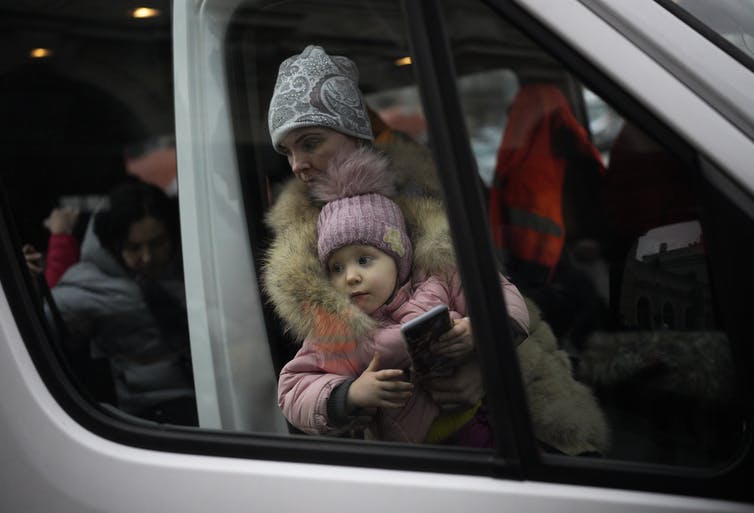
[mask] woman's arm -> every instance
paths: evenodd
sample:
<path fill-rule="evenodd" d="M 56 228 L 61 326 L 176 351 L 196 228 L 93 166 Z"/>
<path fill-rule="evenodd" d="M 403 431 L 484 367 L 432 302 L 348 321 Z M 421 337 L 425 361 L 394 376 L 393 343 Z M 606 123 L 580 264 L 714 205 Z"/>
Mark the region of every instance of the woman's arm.
<path fill-rule="evenodd" d="M 45 270 L 45 277 L 49 287 L 54 287 L 66 270 L 78 261 L 80 252 L 78 241 L 72 234 L 80 213 L 76 208 L 54 208 L 43 224 L 50 232 Z"/>
<path fill-rule="evenodd" d="M 450 411 L 460 410 L 474 406 L 483 398 L 485 393 L 480 365 L 476 358 L 469 358 L 462 364 L 454 368 L 451 375 L 431 378 L 426 382 L 425 387 L 435 403 L 439 406 L 441 410 Z"/>
<path fill-rule="evenodd" d="M 458 355 L 461 362 L 449 376 L 442 376 L 429 379 L 426 386 L 434 401 L 445 411 L 473 406 L 485 395 L 480 365 L 476 358 L 468 358 L 474 345 L 470 322 L 465 318 L 454 320 L 454 327 L 441 344 L 435 348 Z M 525 301 L 516 286 L 500 274 L 507 312 L 510 318 L 515 345 L 527 336 L 529 324 L 529 316 Z M 460 276 L 457 272 L 452 274 L 446 283 L 450 306 L 465 314 L 466 306 Z"/>
<path fill-rule="evenodd" d="M 80 252 L 78 242 L 74 236 L 70 234 L 58 233 L 60 234 L 51 234 L 49 239 L 47 257 L 44 272 L 46 281 L 49 287 L 55 287 L 66 270 L 78 261 Z"/>
<path fill-rule="evenodd" d="M 446 358 L 454 362 L 462 362 L 470 356 L 474 350 L 474 343 L 471 323 L 468 317 L 453 318 L 451 329 L 439 337 L 439 339 L 431 345 L 431 352 L 442 358 Z"/>
<path fill-rule="evenodd" d="M 510 318 L 514 324 L 512 327 L 515 335 L 520 332 L 525 336 L 529 334 L 529 312 L 524 299 L 518 288 L 511 282 L 501 274 L 499 276 L 502 288 L 507 311 Z"/>

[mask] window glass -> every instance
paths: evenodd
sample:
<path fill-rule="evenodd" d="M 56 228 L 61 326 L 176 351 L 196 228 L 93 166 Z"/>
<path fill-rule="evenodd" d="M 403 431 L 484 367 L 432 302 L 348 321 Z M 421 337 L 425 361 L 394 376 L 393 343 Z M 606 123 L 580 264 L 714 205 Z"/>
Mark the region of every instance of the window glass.
<path fill-rule="evenodd" d="M 648 127 L 639 126 L 488 7 L 451 0 L 444 5 L 465 121 L 476 163 L 467 176 L 485 189 L 492 238 L 506 280 L 505 295 L 516 340 L 535 435 L 543 452 L 700 466 L 713 466 L 734 455 L 744 429 L 741 406 L 751 399 L 735 386 L 746 361 L 734 358 L 752 334 L 732 321 L 724 292 L 752 282 L 732 277 L 736 269 L 719 265 L 710 257 L 721 244 L 721 226 L 743 226 L 741 244 L 751 244 L 751 227 L 686 162 L 667 150 Z M 29 20 L 44 19 L 44 12 L 10 13 L 25 36 L 3 35 L 19 53 L 3 64 L 2 101 L 5 122 L 2 143 L 7 160 L 2 177 L 21 241 L 39 250 L 57 277 L 39 276 L 43 319 L 84 394 L 135 419 L 245 431 L 249 419 L 276 410 L 274 384 L 248 376 L 240 382 L 224 371 L 250 356 L 248 345 L 219 330 L 210 347 L 190 348 L 182 268 L 184 259 L 201 260 L 202 254 L 182 255 L 175 199 L 176 162 L 168 6 L 157 20 L 113 19 L 107 12 L 94 15 L 116 34 L 111 40 L 78 29 L 49 39 L 49 52 L 32 52 L 26 42 L 48 29 Z M 432 143 L 420 103 L 399 1 L 367 0 L 311 8 L 310 2 L 249 2 L 236 12 L 228 37 L 229 86 L 242 190 L 213 182 L 235 201 L 243 195 L 255 262 L 249 263 L 264 282 L 270 263 L 263 257 L 287 236 L 276 238 L 285 225 L 316 219 L 298 203 L 277 226 L 274 210 L 293 184 L 291 141 L 274 151 L 266 117 L 280 62 L 314 44 L 354 61 L 376 142 L 398 171 L 399 208 L 408 221 L 407 233 L 422 233 L 413 198 L 429 197 L 434 218 L 444 222 L 443 194 L 428 150 Z M 266 330 L 276 374 L 294 359 L 306 334 L 329 339 L 336 351 L 356 352 L 345 377 L 356 378 L 371 362 L 326 314 L 312 306 L 307 299 L 265 311 Z M 431 386 L 411 374 L 411 360 L 391 364 L 422 394 L 419 436 L 401 440 L 479 447 L 484 441 L 453 438 L 472 422 L 489 423 L 481 396 L 468 387 L 460 398 L 431 400 Z M 439 288 L 421 289 L 430 295 L 445 294 L 454 323 L 467 317 L 449 234 L 442 230 L 441 245 L 413 244 L 416 289 L 441 270 Z M 327 403 L 301 425 L 291 422 L 288 431 L 361 438 L 375 435 L 358 422 L 375 419 L 368 407 L 332 429 L 317 430 L 334 414 Z M 298 272 L 273 278 L 294 289 L 302 289 L 321 270 L 318 259 L 296 268 L 303 251 L 290 251 L 284 261 Z M 481 379 L 467 330 L 450 353 L 450 374 L 462 368 Z M 395 252 L 396 278 L 407 246 L 399 230 L 382 239 Z M 233 308 L 210 296 L 207 314 L 222 327 Z M 150 212 L 123 213 L 119 206 L 143 204 L 128 194 L 150 197 Z M 58 223 L 69 225 L 63 253 L 49 235 Z M 268 280 L 263 291 L 266 305 L 282 301 Z M 340 91 L 336 83 L 325 108 L 338 113 Z M 126 181 L 145 185 L 111 196 L 112 188 Z M 394 408 L 380 429 L 406 422 Z M 213 410 L 211 423 L 195 403 L 197 394 Z M 450 415 L 439 414 L 439 404 L 461 404 Z M 74 224 L 69 210 L 50 216 L 58 206 L 79 210 Z M 203 382 L 194 374 L 212 368 L 212 379 Z M 71 19 L 88 19 L 73 2 Z M 295 80 L 290 93 L 310 86 Z M 250 345 L 268 341 L 254 332 Z M 747 288 L 734 296 L 750 302 Z M 417 309 L 424 311 L 432 304 L 419 299 Z M 336 74 L 350 67 L 339 61 Z"/>
<path fill-rule="evenodd" d="M 476 358 L 463 288 L 455 263 L 455 253 L 446 220 L 443 196 L 430 151 L 431 144 L 413 70 L 399 2 L 371 0 L 311 8 L 309 2 L 251 2 L 238 14 L 233 40 L 242 42 L 238 54 L 240 100 L 234 115 L 249 118 L 237 128 L 237 137 L 250 141 L 241 170 L 249 184 L 264 182 L 270 187 L 247 187 L 248 203 L 270 206 L 257 214 L 271 220 L 253 243 L 265 262 L 259 273 L 270 309 L 268 326 L 271 342 L 279 356 L 279 400 L 294 433 L 490 448 L 492 429 L 481 391 L 481 374 Z M 407 225 L 375 239 L 371 234 L 382 218 L 381 209 L 373 210 L 371 195 L 359 195 L 360 211 L 343 210 L 349 195 L 324 197 L 306 182 L 326 178 L 330 165 L 349 172 L 340 179 L 355 181 L 358 169 L 344 165 L 320 148 L 331 148 L 349 158 L 360 138 L 365 140 L 358 98 L 352 97 L 345 75 L 352 63 L 335 56 L 344 56 L 355 64 L 374 143 L 360 149 L 367 159 L 376 149 L 389 160 L 388 179 L 395 182 L 396 193 L 390 193 Z M 397 261 L 398 281 L 390 277 L 391 293 L 381 299 L 379 311 L 369 308 L 371 295 L 348 302 L 342 292 L 352 293 L 340 280 L 347 280 L 349 241 L 402 255 Z M 368 423 L 354 417 L 350 402 L 357 401 L 375 351 L 380 353 L 379 368 L 403 372 L 398 381 L 409 380 L 415 392 L 401 408 L 381 407 L 375 416 L 361 415 Z M 440 303 L 447 305 L 455 339 L 430 357 L 425 338 L 405 344 L 399 328 Z M 483 130 L 501 131 L 500 118 L 480 121 L 480 145 L 491 146 Z M 480 89 L 470 76 L 467 96 L 498 94 Z M 378 322 L 377 329 L 362 329 L 366 313 Z M 300 117 L 308 127 L 296 131 L 287 125 Z M 460 383 L 460 372 L 473 373 L 470 387 Z M 356 123 L 346 130 L 346 114 L 353 113 Z M 402 275 L 401 266 L 407 257 L 411 275 Z M 335 226 L 348 218 L 350 234 Z M 281 61 L 296 55 L 277 77 Z M 268 123 L 268 107 L 273 128 L 274 150 Z M 453 395 L 444 394 L 449 381 Z M 315 405 L 313 397 L 327 398 Z M 452 407 L 449 414 L 438 407 Z M 491 171 L 490 155 L 484 156 Z M 344 406 L 352 415 L 343 417 Z M 274 134 L 282 126 L 280 139 Z M 431 370 L 437 379 L 427 378 Z"/>
<path fill-rule="evenodd" d="M 95 402 L 112 406 L 133 418 L 188 425 L 197 423 L 182 277 L 181 237 L 176 196 L 176 158 L 174 133 L 169 4 L 155 1 L 151 17 L 135 18 L 134 13 L 75 1 L 59 5 L 40 4 L 4 5 L 1 11 L 6 29 L 2 35 L 0 111 L 3 115 L 1 144 L 4 164 L 0 179 L 37 283 L 36 298 L 45 300 L 42 315 L 53 343 L 84 394 Z"/>
<path fill-rule="evenodd" d="M 492 179 L 497 148 L 507 114 L 507 108 L 518 87 L 516 76 L 509 70 L 495 70 L 459 77 L 458 83 L 460 100 L 465 107 L 467 127 L 470 133 L 472 148 L 482 181 L 488 186 Z M 367 102 L 374 107 L 382 119 L 392 128 L 400 131 L 423 143 L 427 142 L 427 125 L 422 109 L 418 89 L 414 86 L 372 93 L 366 96 Z"/>
<path fill-rule="evenodd" d="M 678 465 L 716 466 L 734 455 L 742 439 L 745 408 L 735 384 L 741 375 L 733 356 L 747 340 L 735 339 L 736 327 L 723 319 L 728 299 L 719 288 L 731 278 L 729 272 L 712 266 L 710 187 L 702 182 L 699 171 L 666 149 L 665 141 L 658 140 L 621 113 L 621 108 L 596 95 L 575 75 L 486 6 L 451 0 L 443 2 L 466 122 L 487 198 L 491 235 L 503 270 L 523 293 L 529 303 L 529 337 L 517 348 L 534 431 L 543 452 Z M 480 127 L 496 126 L 492 149 L 480 145 Z M 471 30 L 460 19 L 473 14 L 485 22 Z M 465 97 L 472 82 L 474 91 L 496 92 Z M 481 163 L 494 154 L 491 171 Z"/>
<path fill-rule="evenodd" d="M 605 165 L 609 165 L 610 150 L 615 139 L 623 126 L 624 121 L 622 117 L 598 96 L 588 89 L 584 87 L 583 92 L 583 100 L 585 104 L 588 121 L 586 126 L 591 136 L 593 144 L 598 150 Z"/>
<path fill-rule="evenodd" d="M 396 204 L 409 225 L 380 239 L 394 252 L 398 285 L 387 298 L 403 308 L 394 314 L 390 336 L 402 346 L 400 357 L 380 352 L 382 366 L 400 370 L 416 391 L 410 398 L 419 405 L 403 418 L 401 408 L 390 411 L 380 429 L 397 425 L 400 438 L 379 434 L 378 439 L 490 448 L 492 432 L 481 392 L 481 375 L 475 353 L 451 238 L 445 223 L 443 193 L 436 177 L 398 1 L 363 1 L 312 10 L 308 2 L 249 2 L 236 12 L 229 31 L 229 79 L 243 191 L 218 173 L 207 178 L 212 187 L 221 188 L 227 204 L 199 220 L 178 220 L 169 9 L 159 9 L 157 20 L 116 19 L 106 10 L 91 15 L 117 35 L 93 45 L 90 31 L 69 33 L 44 55 L 40 51 L 8 72 L 3 83 L 3 110 L 8 121 L 3 142 L 10 159 L 3 178 L 22 242 L 29 243 L 30 271 L 39 249 L 46 270 L 57 270 L 54 278 L 38 274 L 41 318 L 74 381 L 89 400 L 121 419 L 245 431 L 273 408 L 280 419 L 274 382 L 255 376 L 241 376 L 251 348 L 270 343 L 276 374 L 297 355 L 306 332 L 295 322 L 318 326 L 320 311 L 309 311 L 305 301 L 294 320 L 274 308 L 267 312 L 267 337 L 247 318 L 239 319 L 229 291 L 242 290 L 241 284 L 184 275 L 184 262 L 206 261 L 203 242 L 182 245 L 181 234 L 193 236 L 203 221 L 220 231 L 212 217 L 235 213 L 239 197 L 245 196 L 251 245 L 258 261 L 247 263 L 263 277 L 263 256 L 274 244 L 275 224 L 262 224 L 294 178 L 287 158 L 273 151 L 266 117 L 280 63 L 312 43 L 323 46 L 332 55 L 345 55 L 359 67 L 357 82 L 366 99 L 370 131 L 398 174 Z M 449 306 L 450 323 L 460 323 L 461 343 L 451 345 L 440 367 L 430 362 L 441 384 L 436 386 L 417 372 L 396 329 L 437 303 L 438 293 Z M 291 421 L 288 432 L 363 438 L 369 435 L 353 414 L 344 425 L 320 433 Z M 480 120 L 478 140 L 489 148 L 490 131 L 500 133 L 499 120 Z M 399 232 L 437 231 L 437 240 L 414 240 L 410 248 Z M 187 318 L 187 303 L 206 301 L 206 318 Z M 287 284 L 295 289 L 310 280 L 311 268 L 304 267 Z M 469 77 L 467 98 L 483 93 L 484 81 Z M 358 377 L 371 360 L 360 354 L 348 377 Z M 468 389 L 459 390 L 457 374 L 460 368 L 473 375 Z M 433 400 L 433 392 L 450 380 L 452 396 Z M 408 283 L 401 259 L 414 252 L 408 271 L 416 280 Z M 269 432 L 284 433 L 286 425 L 271 420 Z M 73 2 L 70 17 L 86 17 Z M 206 339 L 200 323 L 215 323 Z M 461 434 L 461 428 L 485 424 L 481 438 L 476 427 Z M 409 308 L 398 301 L 410 288 Z M 440 224 L 425 231 L 425 218 Z M 239 326 L 253 326 L 241 338 Z M 266 287 L 264 300 L 276 300 Z M 63 238 L 53 226 L 65 225 Z M 440 412 L 439 406 L 450 406 L 451 413 Z M 489 150 L 483 160 L 491 170 Z M 349 68 L 338 61 L 336 72 Z"/>
<path fill-rule="evenodd" d="M 745 59 L 751 68 L 754 63 L 754 2 L 750 0 L 728 0 L 711 2 L 702 0 L 673 0 L 671 11 L 677 11 L 685 14 L 684 19 L 696 28 L 710 31 L 720 37 L 724 44 L 719 44 L 722 48 L 737 57 Z"/>

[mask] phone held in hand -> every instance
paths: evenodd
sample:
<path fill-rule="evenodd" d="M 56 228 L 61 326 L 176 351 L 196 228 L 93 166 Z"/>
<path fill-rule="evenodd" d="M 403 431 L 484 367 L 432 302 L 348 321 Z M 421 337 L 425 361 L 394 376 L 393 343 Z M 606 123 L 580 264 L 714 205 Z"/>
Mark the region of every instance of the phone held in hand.
<path fill-rule="evenodd" d="M 447 305 L 441 304 L 406 323 L 401 327 L 401 331 L 407 343 L 409 352 L 413 362 L 414 374 L 420 378 L 429 375 L 447 374 L 450 370 L 449 359 L 433 354 L 430 350 L 431 343 L 437 340 L 441 335 L 451 329 L 452 325 Z"/>

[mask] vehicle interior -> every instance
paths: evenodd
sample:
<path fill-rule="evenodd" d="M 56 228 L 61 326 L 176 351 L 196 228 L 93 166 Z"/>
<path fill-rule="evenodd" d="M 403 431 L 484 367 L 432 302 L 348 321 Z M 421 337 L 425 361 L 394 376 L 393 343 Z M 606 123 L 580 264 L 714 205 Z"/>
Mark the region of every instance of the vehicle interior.
<path fill-rule="evenodd" d="M 567 100 L 566 116 L 582 127 L 564 136 L 553 127 L 551 159 L 563 164 L 560 188 L 562 237 L 556 264 L 532 278 L 527 263 L 512 257 L 510 242 L 495 246 L 494 258 L 476 264 L 502 269 L 542 313 L 570 367 L 573 378 L 591 389 L 610 429 L 610 448 L 600 458 L 668 465 L 718 468 L 735 458 L 746 439 L 751 407 L 751 327 L 746 324 L 752 305 L 752 220 L 704 178 L 702 158 L 687 144 L 613 84 L 564 50 L 555 56 L 556 39 L 535 43 L 525 28 L 507 20 L 500 2 L 470 3 L 464 0 L 441 1 L 465 132 L 476 161 L 467 163 L 464 179 L 476 182 L 484 210 L 490 210 L 492 190 L 504 186 L 498 164 L 501 142 L 512 127 L 512 106 L 520 92 L 531 86 L 550 86 Z M 47 235 L 40 222 L 61 197 L 100 197 L 125 175 L 128 151 L 135 152 L 174 130 L 171 84 L 170 28 L 164 19 L 145 28 L 120 27 L 122 39 L 96 29 L 103 20 L 94 16 L 90 25 L 61 27 L 62 38 L 77 41 L 54 63 L 34 62 L 2 69 L 2 92 L 5 123 L 2 141 L 11 163 L 2 174 L 3 187 L 16 220 L 18 239 L 44 249 Z M 254 260 L 248 263 L 259 275 L 270 234 L 263 220 L 281 183 L 293 178 L 285 159 L 272 149 L 267 128 L 267 111 L 280 62 L 311 44 L 321 45 L 329 54 L 349 56 L 358 66 L 364 99 L 387 126 L 424 150 L 433 148 L 433 131 L 421 99 L 402 3 L 393 0 L 321 1 L 273 1 L 246 2 L 235 13 L 225 41 L 228 93 L 233 115 L 233 133 L 248 234 Z M 272 308 L 266 308 L 265 321 L 276 372 L 295 354 L 299 342 L 286 333 Z M 34 9 L 21 3 L 0 24 L 18 31 L 36 26 Z M 85 86 L 103 61 L 121 63 L 105 66 L 109 85 Z M 537 126 L 554 118 L 531 112 L 523 121 Z M 122 48 L 128 32 L 140 33 L 139 43 Z M 736 243 L 727 236 L 731 226 L 737 227 Z M 587 146 L 591 161 L 574 148 Z M 38 131 L 42 119 L 54 121 Z"/>
<path fill-rule="evenodd" d="M 519 90 L 533 84 L 547 84 L 560 90 L 602 160 L 601 172 L 576 159 L 569 163 L 562 193 L 566 235 L 555 281 L 529 284 L 512 272 L 512 280 L 538 304 L 573 364 L 574 375 L 594 390 L 608 418 L 613 440 L 608 457 L 671 464 L 714 465 L 734 453 L 744 427 L 734 353 L 741 350 L 729 338 L 715 291 L 720 285 L 711 269 L 707 214 L 714 202 L 701 179 L 694 154 L 672 139 L 658 140 L 665 132 L 653 124 L 641 128 L 620 103 L 612 104 L 592 92 L 602 84 L 590 74 L 580 77 L 490 8 L 481 4 L 443 1 L 447 34 L 455 68 L 459 96 L 478 169 L 468 169 L 468 180 L 478 180 L 482 197 L 488 198 L 496 159 L 510 107 Z M 405 32 L 387 21 L 402 17 L 397 2 L 329 2 L 316 10 L 306 9 L 307 2 L 255 2 L 238 12 L 230 40 L 229 64 L 238 87 L 236 131 L 242 168 L 251 171 L 247 177 L 247 206 L 258 223 L 251 239 L 264 246 L 263 210 L 272 200 L 260 183 L 290 179 L 285 160 L 270 150 L 265 114 L 279 63 L 312 42 L 337 55 L 346 55 L 357 63 L 365 101 L 398 130 L 431 147 L 431 131 L 427 128 L 411 65 L 399 65 L 411 53 Z M 296 346 L 282 338 L 272 343 L 293 350 Z"/>

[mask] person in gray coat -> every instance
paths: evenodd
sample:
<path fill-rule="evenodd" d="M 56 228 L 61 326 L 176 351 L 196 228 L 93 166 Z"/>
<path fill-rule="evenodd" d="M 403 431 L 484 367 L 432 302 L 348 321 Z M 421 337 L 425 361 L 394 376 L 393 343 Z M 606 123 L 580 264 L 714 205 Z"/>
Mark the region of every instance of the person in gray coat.
<path fill-rule="evenodd" d="M 80 261 L 68 269 L 51 292 L 67 332 L 64 342 L 69 348 L 84 347 L 92 358 L 105 358 L 108 362 L 115 392 L 115 406 L 126 413 L 156 421 L 183 424 L 196 424 L 196 411 L 185 304 L 185 294 L 180 261 L 177 205 L 158 188 L 141 182 L 129 182 L 116 187 L 109 196 L 109 207 L 97 213 L 83 243 Z"/>

